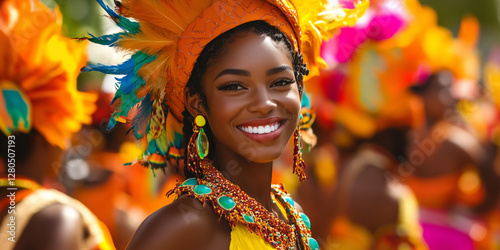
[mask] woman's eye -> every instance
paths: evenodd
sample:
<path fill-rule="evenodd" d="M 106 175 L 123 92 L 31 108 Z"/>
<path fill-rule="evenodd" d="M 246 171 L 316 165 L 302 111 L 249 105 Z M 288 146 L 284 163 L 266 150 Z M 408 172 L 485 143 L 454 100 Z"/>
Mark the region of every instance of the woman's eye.
<path fill-rule="evenodd" d="M 287 78 L 281 78 L 283 79 L 279 79 L 274 82 L 273 81 L 272 87 L 278 87 L 285 86 L 295 83 L 295 81 Z"/>
<path fill-rule="evenodd" d="M 245 89 L 243 85 L 239 83 L 228 83 L 217 87 L 218 90 L 227 91 L 236 91 Z"/>

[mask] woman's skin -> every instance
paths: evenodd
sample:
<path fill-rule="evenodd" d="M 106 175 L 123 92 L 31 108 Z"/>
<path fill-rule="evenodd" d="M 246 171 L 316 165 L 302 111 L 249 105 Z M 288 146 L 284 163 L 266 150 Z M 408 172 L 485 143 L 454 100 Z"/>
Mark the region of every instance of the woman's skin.
<path fill-rule="evenodd" d="M 234 40 L 227 44 L 225 53 L 209 66 L 202 80 L 202 87 L 207 99 L 206 109 L 198 96 L 189 96 L 186 92 L 186 107 L 194 118 L 200 113 L 207 119 L 215 138 L 215 155 L 213 160 L 216 168 L 223 173 L 226 177 L 270 211 L 276 214 L 284 221 L 284 216 L 271 198 L 272 161 L 279 157 L 285 148 L 298 124 L 301 98 L 295 80 L 291 58 L 284 44 L 277 44 L 268 37 L 259 35 L 251 31 L 236 35 Z M 199 201 L 193 198 L 182 196 L 171 204 L 160 209 L 148 217 L 139 228 L 130 243 L 127 249 L 229 249 L 231 229 L 227 221 L 215 214 L 210 204 L 204 207 Z M 243 127 L 272 125 L 277 123 L 281 125 L 276 131 L 265 134 L 251 134 L 242 130 Z"/>
<path fill-rule="evenodd" d="M 414 174 L 419 177 L 428 178 L 450 173 L 460 170 L 468 164 L 479 166 L 482 164 L 483 150 L 478 140 L 474 138 L 470 133 L 470 140 L 464 140 L 460 142 L 456 140 L 446 139 L 426 156 L 421 164 L 415 168 Z M 421 95 L 424 106 L 426 117 L 426 123 L 424 128 L 417 137 L 416 144 L 424 140 L 430 135 L 435 125 L 442 121 L 446 121 L 451 123 L 455 126 L 464 128 L 465 134 L 466 129 L 465 122 L 461 120 L 460 116 L 456 110 L 457 99 L 452 96 L 452 87 L 453 77 L 451 73 L 447 71 L 443 71 L 430 78 L 427 88 L 422 90 Z M 409 153 L 417 146 L 411 145 Z M 447 131 L 439 131 L 443 134 Z M 435 142 L 436 146 L 439 144 Z"/>
<path fill-rule="evenodd" d="M 429 178 L 448 174 L 459 171 L 468 165 L 473 165 L 478 167 L 478 172 L 486 191 L 485 198 L 481 204 L 474 208 L 475 212 L 481 214 L 485 214 L 494 207 L 500 194 L 499 187 L 500 179 L 499 175 L 495 172 L 494 165 L 495 154 L 496 148 L 491 143 L 481 144 L 473 134 L 469 132 L 468 124 L 462 120 L 456 109 L 456 105 L 458 101 L 452 94 L 453 89 L 452 84 L 453 80 L 453 75 L 447 71 L 442 71 L 430 80 L 428 87 L 421 92 L 423 102 L 426 114 L 426 123 L 424 128 L 417 137 L 418 141 L 424 141 L 433 131 L 434 126 L 440 122 L 445 121 L 463 129 L 470 136 L 454 136 L 454 138 L 448 138 L 431 150 L 430 154 L 426 156 L 420 165 L 416 166 L 414 175 L 423 178 Z M 416 147 L 416 145 L 411 145 L 409 149 L 410 154 Z M 442 130 L 440 134 L 444 134 Z"/>

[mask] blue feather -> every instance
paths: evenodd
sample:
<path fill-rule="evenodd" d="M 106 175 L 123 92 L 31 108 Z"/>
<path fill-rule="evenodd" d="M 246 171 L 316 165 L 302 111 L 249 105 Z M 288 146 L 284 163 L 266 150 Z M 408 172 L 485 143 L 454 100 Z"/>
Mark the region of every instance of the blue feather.
<path fill-rule="evenodd" d="M 138 109 L 136 113 L 132 119 L 131 128 L 134 132 L 134 134 L 140 134 L 141 131 L 141 127 L 147 125 L 148 122 L 153 109 L 152 110 L 153 103 L 151 100 L 150 94 L 147 94 L 142 100 Z"/>
<path fill-rule="evenodd" d="M 150 152 L 148 153 L 153 154 L 157 152 L 157 146 L 155 140 L 148 140 L 148 147 L 147 152 Z"/>
<path fill-rule="evenodd" d="M 7 127 L 8 133 L 19 131 L 28 131 L 30 124 L 31 117 L 30 119 L 30 102 L 28 98 L 24 95 L 22 91 L 16 88 L 4 88 L 1 94 L 3 95 L 7 112 L 11 119 L 13 123 L 13 127 Z"/>
<path fill-rule="evenodd" d="M 114 21 L 119 27 L 133 34 L 137 33 L 140 31 L 140 27 L 139 23 L 128 20 L 128 19 L 121 16 L 115 12 L 101 0 L 96 0 L 99 4 L 107 13 Z"/>
<path fill-rule="evenodd" d="M 145 84 L 145 81 L 140 77 L 134 74 L 128 74 L 121 78 L 115 78 L 119 83 L 119 91 L 124 94 L 128 94 L 137 89 L 137 87 L 141 86 Z"/>
<path fill-rule="evenodd" d="M 178 149 L 181 149 L 182 147 L 183 139 L 183 135 L 181 133 L 175 132 L 174 135 L 173 145 L 169 145 L 169 146 L 173 146 Z"/>
<path fill-rule="evenodd" d="M 118 112 L 114 112 L 109 121 L 108 125 L 106 129 L 107 132 L 109 132 L 115 127 L 117 123 L 116 118 L 115 120 L 116 114 Z"/>
<path fill-rule="evenodd" d="M 156 56 L 153 56 L 145 53 L 141 51 L 138 51 L 130 58 L 135 62 L 136 66 L 133 73 L 138 74 L 138 72 L 143 66 L 144 65 L 151 62 L 155 59 L 156 59 Z"/>
<path fill-rule="evenodd" d="M 305 90 L 304 91 L 302 97 L 301 104 L 301 108 L 309 108 L 310 110 L 311 106 L 310 99 L 308 92 L 307 94 Z"/>
<path fill-rule="evenodd" d="M 88 38 L 84 38 L 94 43 L 102 45 L 107 45 L 111 47 L 114 46 L 121 36 L 127 34 L 123 32 L 120 33 L 118 33 L 101 36 L 97 37 L 89 33 L 88 34 L 92 37 Z"/>
<path fill-rule="evenodd" d="M 94 64 L 90 64 L 82 68 L 82 72 L 97 71 L 107 74 L 126 74 L 134 70 L 135 64 L 134 60 L 131 57 L 130 59 L 119 65 L 112 65 Z"/>

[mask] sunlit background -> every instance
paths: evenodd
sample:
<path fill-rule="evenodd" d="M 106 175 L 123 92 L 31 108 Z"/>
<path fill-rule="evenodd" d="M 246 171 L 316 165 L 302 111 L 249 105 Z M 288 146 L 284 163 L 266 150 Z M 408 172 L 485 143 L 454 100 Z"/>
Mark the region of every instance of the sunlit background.
<path fill-rule="evenodd" d="M 483 61 L 487 59 L 488 54 L 492 48 L 500 44 L 500 0 L 480 0 L 476 1 L 468 0 L 421 0 L 421 4 L 429 6 L 436 10 L 438 14 L 438 24 L 452 30 L 454 35 L 457 35 L 461 18 L 467 15 L 473 15 L 478 18 L 481 26 L 481 31 L 479 44 L 478 48 L 481 53 Z M 98 35 L 108 33 L 113 26 L 110 22 L 105 23 L 104 13 L 95 0 L 41 0 L 50 7 L 56 7 L 56 2 L 64 16 L 64 33 L 71 37 L 77 37 L 88 36 L 88 33 Z M 104 46 L 90 46 L 89 51 L 90 61 L 111 62 L 115 62 L 123 59 L 121 55 L 117 56 L 111 49 L 100 48 Z M 85 74 L 83 81 L 85 86 L 99 84 L 103 76 L 97 73 Z M 112 0 L 106 2 L 112 6 Z M 109 86 L 104 86 L 112 91 Z"/>

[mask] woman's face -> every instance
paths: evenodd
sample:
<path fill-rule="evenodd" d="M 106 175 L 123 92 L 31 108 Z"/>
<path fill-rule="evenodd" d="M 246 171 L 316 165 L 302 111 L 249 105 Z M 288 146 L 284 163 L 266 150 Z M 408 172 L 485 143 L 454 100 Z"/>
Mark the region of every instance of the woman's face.
<path fill-rule="evenodd" d="M 202 87 L 207 99 L 207 121 L 210 125 L 215 138 L 216 150 L 215 155 L 216 159 L 223 157 L 244 158 L 254 162 L 263 163 L 272 161 L 280 156 L 298 124 L 301 101 L 293 70 L 292 61 L 287 55 L 284 44 L 277 44 L 268 37 L 259 35 L 253 32 L 249 32 L 239 36 L 225 47 L 225 53 L 208 67 L 202 81 Z"/>

